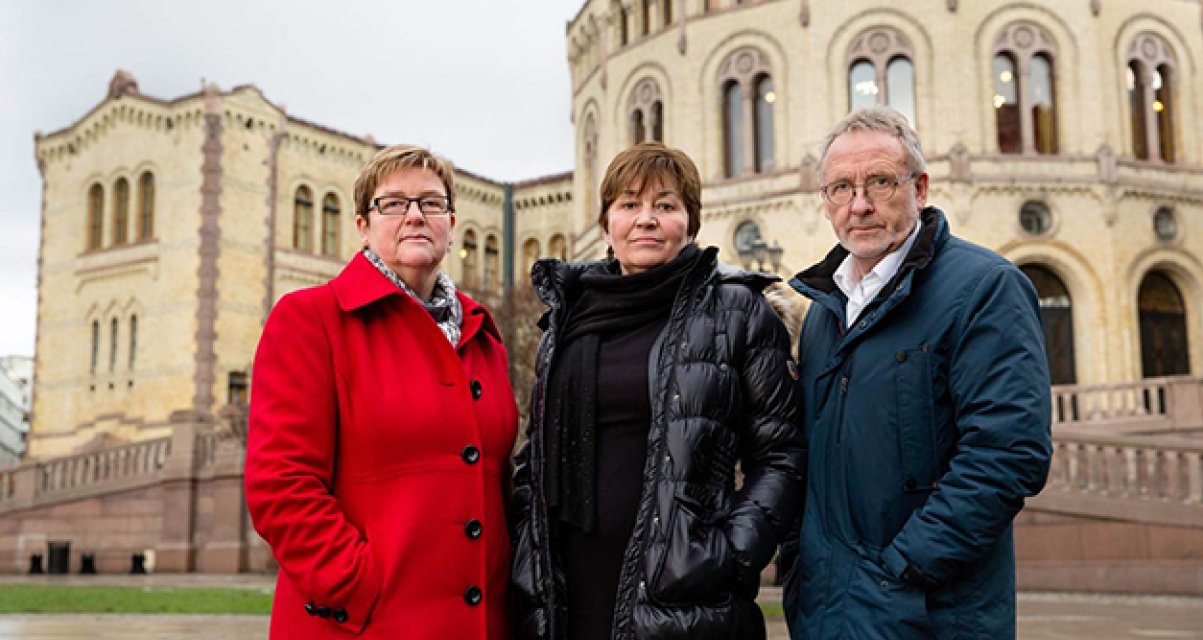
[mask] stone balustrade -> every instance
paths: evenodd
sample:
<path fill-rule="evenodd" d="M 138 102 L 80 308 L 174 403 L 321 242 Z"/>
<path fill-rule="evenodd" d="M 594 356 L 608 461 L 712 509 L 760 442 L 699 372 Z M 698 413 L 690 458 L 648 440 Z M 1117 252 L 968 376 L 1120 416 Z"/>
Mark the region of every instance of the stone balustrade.
<path fill-rule="evenodd" d="M 53 459 L 38 464 L 36 496 L 47 496 L 82 488 L 108 484 L 112 482 L 156 475 L 170 454 L 170 438 L 165 437 L 138 442 L 98 451 Z"/>
<path fill-rule="evenodd" d="M 1176 376 L 1174 377 L 1152 378 L 1126 383 L 1087 385 L 1062 385 L 1051 388 L 1054 432 L 1064 426 L 1117 427 L 1132 427 L 1142 430 L 1160 430 L 1203 429 L 1203 378 Z"/>

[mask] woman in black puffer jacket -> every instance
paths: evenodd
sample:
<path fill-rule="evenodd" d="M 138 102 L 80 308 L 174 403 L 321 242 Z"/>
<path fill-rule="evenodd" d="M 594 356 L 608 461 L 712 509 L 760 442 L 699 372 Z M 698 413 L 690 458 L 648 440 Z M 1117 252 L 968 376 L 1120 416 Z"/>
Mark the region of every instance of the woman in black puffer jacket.
<path fill-rule="evenodd" d="M 535 290 L 549 309 L 539 323 L 546 330 L 538 351 L 527 442 L 519 453 L 510 521 L 514 552 L 511 592 L 517 636 L 522 639 L 571 640 L 764 639 L 764 620 L 755 601 L 760 573 L 801 508 L 806 447 L 798 425 L 797 380 L 785 329 L 761 293 L 774 278 L 727 268 L 716 261 L 716 248 L 701 249 L 692 243 L 700 226 L 700 177 L 689 157 L 656 143 L 644 143 L 620 153 L 610 165 L 602 185 L 601 229 L 616 258 L 592 263 L 537 262 L 532 273 Z M 737 461 L 744 475 L 741 488 L 734 486 Z"/>

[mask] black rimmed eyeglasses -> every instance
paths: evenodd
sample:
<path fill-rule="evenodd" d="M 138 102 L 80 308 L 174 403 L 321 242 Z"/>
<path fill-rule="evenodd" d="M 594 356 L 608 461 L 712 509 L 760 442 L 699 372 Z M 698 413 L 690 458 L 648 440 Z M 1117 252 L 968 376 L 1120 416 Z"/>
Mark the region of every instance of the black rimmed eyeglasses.
<path fill-rule="evenodd" d="M 425 216 L 436 216 L 448 214 L 451 210 L 451 201 L 448 196 L 436 195 L 426 195 L 415 197 L 410 197 L 395 195 L 384 195 L 370 201 L 369 211 L 375 209 L 380 215 L 389 216 L 402 216 L 407 214 L 412 203 L 416 203 L 420 212 Z"/>

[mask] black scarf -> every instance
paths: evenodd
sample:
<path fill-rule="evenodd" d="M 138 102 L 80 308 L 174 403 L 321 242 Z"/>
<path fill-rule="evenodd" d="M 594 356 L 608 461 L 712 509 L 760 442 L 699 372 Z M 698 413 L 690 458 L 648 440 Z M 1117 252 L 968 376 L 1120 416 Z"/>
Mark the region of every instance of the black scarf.
<path fill-rule="evenodd" d="M 643 326 L 649 322 L 667 320 L 682 282 L 703 253 L 695 244 L 689 244 L 674 260 L 637 274 L 621 275 L 616 261 L 599 264 L 580 276 L 581 294 L 569 307 L 559 342 L 559 354 L 550 376 L 546 428 L 546 488 L 548 503 L 561 521 L 588 533 L 594 530 L 596 515 L 596 454 L 597 380 L 599 347 L 602 336 Z"/>

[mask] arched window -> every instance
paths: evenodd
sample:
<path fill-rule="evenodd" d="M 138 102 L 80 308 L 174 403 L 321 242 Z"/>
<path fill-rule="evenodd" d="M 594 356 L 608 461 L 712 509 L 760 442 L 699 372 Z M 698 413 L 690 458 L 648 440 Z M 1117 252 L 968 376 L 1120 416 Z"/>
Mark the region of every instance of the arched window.
<path fill-rule="evenodd" d="M 765 74 L 756 81 L 756 96 L 754 116 L 755 160 L 755 169 L 757 173 L 774 171 L 774 130 L 773 105 L 776 101 L 777 97 L 773 89 L 772 79 Z"/>
<path fill-rule="evenodd" d="M 732 53 L 720 66 L 718 85 L 721 89 L 724 171 L 725 177 L 736 177 L 756 172 L 771 171 L 775 168 L 773 121 L 774 104 L 779 96 L 773 89 L 772 75 L 767 57 L 755 48 L 743 48 Z"/>
<path fill-rule="evenodd" d="M 128 365 L 128 370 L 133 371 L 135 367 L 135 363 L 137 346 L 137 333 L 138 327 L 137 320 L 137 315 L 131 315 L 129 322 L 129 342 Z"/>
<path fill-rule="evenodd" d="M 864 106 L 882 105 L 891 107 L 903 114 L 911 124 L 915 124 L 915 100 L 913 56 L 913 48 L 908 38 L 900 32 L 891 28 L 880 27 L 868 30 L 853 39 L 847 53 L 849 63 L 848 82 L 849 110 Z"/>
<path fill-rule="evenodd" d="M 646 141 L 663 141 L 663 112 L 661 92 L 657 83 L 653 79 L 647 78 L 638 82 L 632 93 L 628 110 L 631 126 L 631 145 Z"/>
<path fill-rule="evenodd" d="M 138 224 L 138 240 L 147 240 L 153 238 L 154 230 L 155 187 L 153 173 L 144 172 L 139 179 Z"/>
<path fill-rule="evenodd" d="M 114 205 L 114 218 L 112 244 L 116 245 L 125 244 L 128 240 L 129 202 L 130 191 L 128 181 L 124 178 L 119 178 L 114 185 L 113 201 Z"/>
<path fill-rule="evenodd" d="M 1006 27 L 996 40 L 993 62 L 993 78 L 994 94 L 992 98 L 999 150 L 1003 153 L 1027 153 L 1054 154 L 1058 152 L 1057 130 L 1055 53 L 1053 39 L 1041 26 L 1027 22 L 1017 22 Z"/>
<path fill-rule="evenodd" d="M 673 21 L 673 11 L 672 4 L 677 0 L 663 0 L 663 23 L 666 28 L 671 25 Z"/>
<path fill-rule="evenodd" d="M 595 204 L 599 202 L 598 191 L 595 184 L 597 173 L 598 143 L 598 133 L 595 116 L 591 112 L 585 119 L 583 130 L 582 146 L 583 154 L 583 177 L 584 195 L 583 202 L 587 203 L 584 209 L 588 219 L 592 219 L 598 213 L 594 208 Z"/>
<path fill-rule="evenodd" d="M 322 236 L 321 253 L 325 256 L 338 256 L 340 236 L 339 230 L 340 220 L 340 207 L 338 197 L 333 193 L 328 193 L 323 199 Z"/>
<path fill-rule="evenodd" d="M 1155 377 L 1190 373 L 1189 360 L 1189 351 L 1184 300 L 1178 288 L 1164 272 L 1152 271 L 1146 275 L 1140 286 L 1138 297 L 1142 371 L 1142 377 Z"/>
<path fill-rule="evenodd" d="M 650 31 L 652 16 L 652 7 L 655 1 L 656 0 L 642 0 L 641 5 L 641 34 L 645 36 L 649 35 Z"/>
<path fill-rule="evenodd" d="M 629 25 L 629 15 L 624 5 L 619 7 L 618 22 L 620 45 L 624 46 L 628 44 L 630 40 Z"/>
<path fill-rule="evenodd" d="M 465 287 L 471 288 L 475 287 L 477 280 L 478 258 L 478 246 L 475 232 L 470 229 L 464 232 L 460 254 L 462 273 L 461 279 Z"/>
<path fill-rule="evenodd" d="M 100 333 L 99 322 L 94 320 L 91 324 L 91 347 L 90 366 L 89 370 L 92 375 L 96 375 L 98 364 L 98 360 Z"/>
<path fill-rule="evenodd" d="M 111 372 L 115 371 L 117 359 L 118 337 L 118 332 L 119 324 L 117 318 L 112 318 L 110 325 L 111 330 L 110 335 L 110 346 L 109 371 Z"/>
<path fill-rule="evenodd" d="M 313 200 L 312 193 L 308 187 L 302 186 L 297 189 L 294 202 L 293 248 L 302 251 L 312 251 Z"/>
<path fill-rule="evenodd" d="M 93 250 L 101 248 L 102 243 L 103 221 L 104 191 L 100 184 L 95 184 L 90 188 L 88 197 L 87 240 L 86 249 Z"/>
<path fill-rule="evenodd" d="M 484 290 L 491 292 L 495 292 L 499 285 L 498 278 L 500 271 L 500 257 L 499 244 L 496 236 L 491 234 L 486 237 L 484 256 Z"/>
<path fill-rule="evenodd" d="M 1175 86 L 1177 62 L 1175 52 L 1160 36 L 1150 33 L 1140 33 L 1129 48 L 1127 68 L 1130 120 L 1133 144 L 1133 156 L 1142 159 L 1158 159 L 1168 164 L 1176 161 L 1176 137 L 1174 131 L 1174 115 L 1176 104 Z"/>
<path fill-rule="evenodd" d="M 549 241 L 549 254 L 550 256 L 563 261 L 567 260 L 567 244 L 565 238 L 562 234 L 554 234 Z"/>
<path fill-rule="evenodd" d="M 1047 268 L 1035 265 L 1023 265 L 1020 270 L 1032 281 L 1038 295 L 1047 356 L 1052 384 L 1076 384 L 1076 376 L 1071 298 L 1062 280 Z"/>
<path fill-rule="evenodd" d="M 529 273 L 531 267 L 540 255 L 540 249 L 538 239 L 530 238 L 523 243 L 522 261 L 522 265 L 526 273 Z"/>
<path fill-rule="evenodd" d="M 729 81 L 723 88 L 723 114 L 724 172 L 726 177 L 735 177 L 741 175 L 743 171 L 743 101 L 739 84 L 734 81 Z"/>

